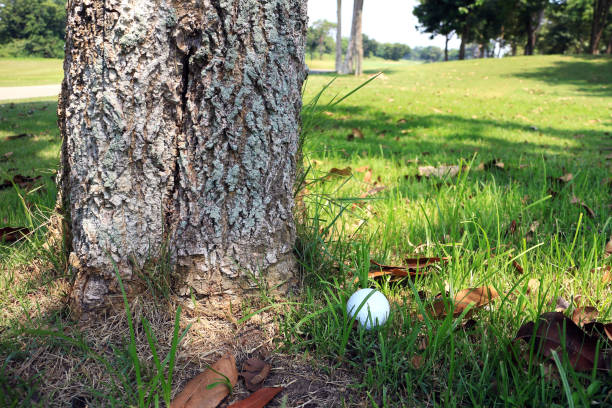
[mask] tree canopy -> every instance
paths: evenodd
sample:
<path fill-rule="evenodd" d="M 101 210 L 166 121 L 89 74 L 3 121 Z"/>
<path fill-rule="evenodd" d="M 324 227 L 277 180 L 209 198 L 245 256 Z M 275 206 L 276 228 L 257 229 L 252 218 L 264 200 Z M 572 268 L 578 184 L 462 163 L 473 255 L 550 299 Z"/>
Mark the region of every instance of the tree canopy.
<path fill-rule="evenodd" d="M 0 8 L 0 56 L 23 56 L 28 55 L 44 57 L 63 57 L 66 13 L 64 0 L 4 0 Z"/>

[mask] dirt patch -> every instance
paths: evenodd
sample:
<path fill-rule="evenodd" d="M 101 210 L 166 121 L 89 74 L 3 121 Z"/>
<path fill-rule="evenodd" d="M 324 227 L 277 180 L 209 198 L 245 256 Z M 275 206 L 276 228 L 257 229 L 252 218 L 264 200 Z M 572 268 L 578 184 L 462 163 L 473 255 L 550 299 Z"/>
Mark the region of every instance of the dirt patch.
<path fill-rule="evenodd" d="M 149 322 L 157 340 L 157 351 L 162 359 L 167 355 L 171 344 L 176 307 L 180 304 L 183 309 L 180 325 L 182 331 L 189 326 L 189 331 L 179 346 L 173 381 L 172 395 L 176 395 L 188 381 L 228 351 L 234 354 L 239 368 L 250 357 L 262 358 L 272 365 L 272 370 L 264 385 L 286 387 L 269 406 L 310 407 L 365 406 L 358 392 L 350 387 L 357 382 L 350 373 L 341 368 L 335 369 L 306 355 L 289 355 L 278 352 L 274 342 L 277 332 L 276 313 L 259 313 L 240 326 L 234 316 L 224 319 L 205 317 L 199 313 L 198 305 L 189 300 L 176 299 L 159 303 L 139 295 L 131 301 L 137 350 L 142 366 L 143 378 L 151 378 L 156 370 L 141 317 Z M 44 314 L 32 318 L 30 325 L 40 331 L 26 330 L 11 338 L 13 357 L 6 360 L 5 378 L 10 378 L 8 386 L 17 386 L 19 382 L 34 384 L 37 391 L 29 397 L 31 405 L 54 406 L 105 406 L 111 397 L 123 402 L 135 388 L 134 375 L 127 350 L 130 335 L 125 313 L 104 316 L 81 323 L 71 322 L 65 308 L 57 308 L 61 304 L 56 302 L 56 309 L 47 309 Z M 232 395 L 220 407 L 224 407 L 250 394 L 241 378 Z M 5 350 L 0 349 L 0 354 L 5 354 Z"/>

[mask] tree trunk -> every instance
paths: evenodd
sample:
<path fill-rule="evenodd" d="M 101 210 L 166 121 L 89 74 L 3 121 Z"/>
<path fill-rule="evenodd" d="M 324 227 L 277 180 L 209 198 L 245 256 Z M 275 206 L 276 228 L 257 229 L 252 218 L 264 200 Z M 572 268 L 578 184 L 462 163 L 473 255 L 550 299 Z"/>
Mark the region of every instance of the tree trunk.
<path fill-rule="evenodd" d="M 355 60 L 357 52 L 357 32 L 359 29 L 359 36 L 361 36 L 361 18 L 362 14 L 363 0 L 354 0 L 353 15 L 352 17 L 351 34 L 346 55 L 341 67 L 340 74 L 347 74 L 355 71 Z M 362 42 L 361 37 L 360 40 Z"/>
<path fill-rule="evenodd" d="M 462 31 L 461 38 L 461 40 L 459 52 L 459 60 L 464 60 L 465 58 L 465 51 L 467 40 L 468 31 L 467 24 Z"/>
<path fill-rule="evenodd" d="M 445 36 L 445 40 L 444 57 L 444 61 L 448 61 L 448 45 L 450 37 L 450 34 L 448 34 Z"/>
<path fill-rule="evenodd" d="M 612 0 L 594 0 L 593 9 L 593 15 L 589 45 L 589 52 L 594 55 L 599 54 L 599 45 L 606 23 Z"/>
<path fill-rule="evenodd" d="M 363 56 L 363 46 L 362 23 L 362 14 L 363 4 L 364 0 L 355 0 L 355 12 L 357 17 L 356 20 L 356 32 L 354 46 L 355 44 L 355 50 L 354 54 L 355 62 L 355 70 L 354 72 L 356 76 L 363 74 L 362 68 Z"/>
<path fill-rule="evenodd" d="M 341 19 L 342 21 L 341 12 L 341 6 L 342 0 L 337 0 L 337 18 L 336 41 L 336 52 L 335 69 L 337 73 L 340 73 L 342 61 L 342 42 Z"/>
<path fill-rule="evenodd" d="M 612 53 L 612 34 L 610 34 L 610 38 L 609 38 L 606 50 L 606 54 L 609 55 L 611 55 Z"/>
<path fill-rule="evenodd" d="M 530 15 L 527 21 L 526 29 L 527 37 L 527 42 L 525 46 L 524 55 L 533 55 L 535 47 L 536 37 L 536 30 L 532 19 Z"/>
<path fill-rule="evenodd" d="M 63 82 L 58 114 L 63 141 L 59 199 L 65 213 L 71 265 L 76 278 L 70 300 L 77 315 L 111 306 L 119 296 L 114 264 L 130 290 L 135 290 L 138 270 L 159 260 L 167 246 L 173 268 L 171 279 L 181 295 L 194 291 L 211 303 L 234 301 L 254 285 L 249 276 L 273 285 L 291 281 L 296 266 L 292 251 L 295 234 L 292 193 L 296 167 L 302 82 L 305 76 L 304 51 L 306 23 L 306 2 L 301 0 L 144 0 L 137 2 L 126 0 L 72 0 L 69 4 Z"/>

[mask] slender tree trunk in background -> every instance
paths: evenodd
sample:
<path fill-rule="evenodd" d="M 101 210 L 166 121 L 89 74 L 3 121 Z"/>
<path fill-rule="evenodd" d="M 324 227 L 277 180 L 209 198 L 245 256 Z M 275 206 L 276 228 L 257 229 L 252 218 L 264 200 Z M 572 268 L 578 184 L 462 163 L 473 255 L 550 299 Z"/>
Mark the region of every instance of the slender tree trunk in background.
<path fill-rule="evenodd" d="M 346 74 L 354 72 L 355 66 L 355 60 L 357 52 L 357 30 L 359 27 L 359 34 L 361 37 L 361 18 L 362 14 L 363 0 L 354 0 L 353 14 L 351 26 L 351 35 L 349 40 L 347 52 L 344 60 L 342 64 L 341 74 Z"/>
<path fill-rule="evenodd" d="M 591 32 L 589 44 L 589 52 L 594 55 L 599 54 L 599 44 L 606 25 L 607 17 L 612 4 L 612 0 L 594 0 L 593 9 L 593 18 L 591 28 Z"/>
<path fill-rule="evenodd" d="M 524 54 L 527 55 L 533 55 L 533 54 L 535 47 L 536 38 L 535 29 L 531 16 L 527 19 L 526 33 L 527 31 L 527 42 L 525 46 Z"/>
<path fill-rule="evenodd" d="M 525 55 L 533 55 L 535 51 L 536 42 L 537 36 L 537 32 L 540 27 L 544 14 L 544 9 L 528 13 L 526 22 L 527 42 L 525 48 Z"/>
<path fill-rule="evenodd" d="M 514 40 L 511 44 L 511 54 L 512 56 L 516 56 L 517 54 L 517 50 L 518 46 L 516 42 Z"/>
<path fill-rule="evenodd" d="M 481 44 L 478 45 L 479 54 L 479 58 L 481 58 L 481 59 L 485 57 L 485 52 L 486 54 L 485 47 Z"/>
<path fill-rule="evenodd" d="M 448 45 L 450 37 L 450 34 L 446 34 L 445 39 L 444 59 L 444 61 L 448 61 Z"/>
<path fill-rule="evenodd" d="M 364 0 L 355 0 L 356 25 L 356 32 L 354 46 L 355 44 L 355 50 L 354 54 L 355 62 L 355 69 L 354 73 L 357 76 L 362 74 L 363 50 L 362 20 L 362 16 L 363 4 Z"/>
<path fill-rule="evenodd" d="M 335 69 L 337 73 L 340 73 L 342 61 L 342 34 L 341 23 L 342 19 L 341 12 L 341 8 L 342 0 L 337 0 L 337 18 L 336 41 L 336 52 Z"/>
<path fill-rule="evenodd" d="M 612 34 L 610 34 L 610 37 L 607 45 L 606 52 L 607 55 L 611 55 L 612 53 Z"/>
<path fill-rule="evenodd" d="M 143 0 L 136 2 L 129 0 L 72 0 L 69 4 L 63 82 L 58 114 L 63 141 L 59 199 L 66 216 L 66 233 L 70 238 L 69 259 L 76 279 L 70 299 L 77 315 L 106 308 L 120 297 L 113 267 L 114 263 L 130 291 L 135 290 L 136 272 L 148 262 L 154 262 L 167 244 L 174 270 L 171 278 L 182 295 L 193 291 L 206 299 L 209 306 L 240 297 L 253 285 L 246 277 L 251 274 L 274 284 L 291 281 L 296 268 L 292 250 L 295 234 L 292 193 L 296 167 L 302 82 L 305 76 L 304 49 L 307 16 L 305 0 Z"/>
<path fill-rule="evenodd" d="M 465 50 L 466 46 L 468 29 L 466 25 L 462 31 L 461 38 L 461 40 L 459 52 L 459 60 L 464 60 L 465 58 Z"/>

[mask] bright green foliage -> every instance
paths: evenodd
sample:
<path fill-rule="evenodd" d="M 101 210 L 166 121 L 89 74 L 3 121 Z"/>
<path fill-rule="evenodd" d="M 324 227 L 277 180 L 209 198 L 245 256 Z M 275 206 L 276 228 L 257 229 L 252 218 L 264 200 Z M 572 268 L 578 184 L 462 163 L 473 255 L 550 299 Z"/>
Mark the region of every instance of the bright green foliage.
<path fill-rule="evenodd" d="M 60 0 L 6 0 L 0 8 L 0 57 L 37 56 L 51 58 L 58 58 L 63 57 L 63 50 L 66 14 L 64 1 Z"/>
<path fill-rule="evenodd" d="M 334 30 L 337 24 L 324 20 L 318 20 L 308 27 L 306 42 L 306 48 L 312 59 L 315 52 L 319 52 L 319 58 L 324 54 L 333 52 L 335 49 L 335 42 L 330 33 L 333 28 Z"/>

